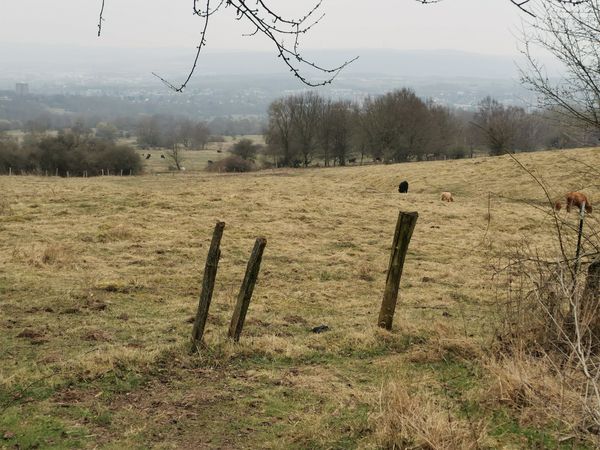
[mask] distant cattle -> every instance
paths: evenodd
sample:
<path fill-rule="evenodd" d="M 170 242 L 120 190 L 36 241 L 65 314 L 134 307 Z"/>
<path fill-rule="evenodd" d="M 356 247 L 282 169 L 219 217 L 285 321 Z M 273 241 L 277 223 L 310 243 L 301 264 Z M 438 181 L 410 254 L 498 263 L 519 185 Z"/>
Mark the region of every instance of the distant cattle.
<path fill-rule="evenodd" d="M 163 159 L 165 159 L 165 155 L 163 154 L 161 154 L 160 158 Z"/>
<path fill-rule="evenodd" d="M 379 157 L 375 157 L 377 158 L 374 158 L 374 162 L 380 162 L 383 160 Z"/>
<path fill-rule="evenodd" d="M 207 163 L 210 165 L 214 163 L 212 160 L 208 160 Z"/>
<path fill-rule="evenodd" d="M 399 185 L 398 191 L 401 193 L 407 193 L 408 191 L 409 185 L 407 181 L 402 181 Z"/>
<path fill-rule="evenodd" d="M 572 207 L 574 206 L 578 208 L 579 211 L 585 203 L 585 211 L 591 214 L 593 209 L 591 203 L 583 193 L 577 192 L 568 192 L 565 196 L 567 212 L 570 212 Z M 556 201 L 554 206 L 556 210 L 561 210 L 562 206 L 560 201 Z"/>
<path fill-rule="evenodd" d="M 218 149 L 220 150 L 217 150 L 217 153 L 222 153 L 222 150 Z"/>
<path fill-rule="evenodd" d="M 146 161 L 147 160 L 151 158 L 151 154 L 147 154 L 145 157 Z"/>
<path fill-rule="evenodd" d="M 357 159 L 358 158 L 350 158 L 349 157 L 348 162 L 353 164 L 356 163 Z"/>
<path fill-rule="evenodd" d="M 453 202 L 454 200 L 451 192 L 442 192 L 441 195 L 441 200 L 444 201 L 449 202 Z"/>

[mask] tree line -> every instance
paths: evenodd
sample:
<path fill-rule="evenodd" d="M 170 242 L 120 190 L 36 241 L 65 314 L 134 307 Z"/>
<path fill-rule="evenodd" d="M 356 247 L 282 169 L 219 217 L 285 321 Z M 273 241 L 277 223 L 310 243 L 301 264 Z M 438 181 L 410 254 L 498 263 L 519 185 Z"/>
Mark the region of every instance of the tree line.
<path fill-rule="evenodd" d="M 344 100 L 329 100 L 311 91 L 284 97 L 271 102 L 268 111 L 268 122 L 265 134 L 265 156 L 277 166 L 310 166 L 316 161 L 326 166 L 345 165 L 349 162 L 362 162 L 367 158 L 377 161 L 400 162 L 419 160 L 472 157 L 475 153 L 502 154 L 507 151 L 531 151 L 550 148 L 561 148 L 591 144 L 591 137 L 554 120 L 547 113 L 529 112 L 520 107 L 505 105 L 490 97 L 483 98 L 474 112 L 452 109 L 418 97 L 412 89 L 404 88 L 376 97 L 371 97 L 360 103 Z"/>
<path fill-rule="evenodd" d="M 143 166 L 140 156 L 131 146 L 118 145 L 108 140 L 98 138 L 88 134 L 82 134 L 73 129 L 67 132 L 61 131 L 56 136 L 44 135 L 27 135 L 23 142 L 0 136 L 0 173 L 5 174 L 30 174 L 68 176 L 94 176 L 104 174 L 112 174 L 135 175 L 142 172 Z"/>

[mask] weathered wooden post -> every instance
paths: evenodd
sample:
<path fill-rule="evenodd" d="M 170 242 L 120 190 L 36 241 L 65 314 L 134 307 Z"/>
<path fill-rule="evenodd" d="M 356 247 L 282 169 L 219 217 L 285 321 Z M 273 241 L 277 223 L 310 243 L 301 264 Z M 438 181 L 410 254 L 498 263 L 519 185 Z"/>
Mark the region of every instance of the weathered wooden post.
<path fill-rule="evenodd" d="M 225 222 L 217 222 L 215 226 L 211 243 L 206 261 L 198 307 L 192 333 L 192 352 L 196 351 L 201 344 L 214 288 L 220 255 L 220 243 L 225 225 Z"/>
<path fill-rule="evenodd" d="M 391 330 L 397 300 L 400 281 L 404 263 L 410 240 L 418 218 L 418 212 L 410 212 L 406 213 L 401 211 L 398 218 L 395 231 L 392 247 L 384 294 L 378 321 L 379 326 L 388 330 Z"/>
<path fill-rule="evenodd" d="M 258 237 L 256 241 L 249 260 L 247 266 L 246 272 L 238 296 L 237 301 L 231 321 L 229 329 L 228 336 L 238 343 L 243 328 L 246 315 L 257 279 L 264 249 L 267 243 L 267 239 Z"/>

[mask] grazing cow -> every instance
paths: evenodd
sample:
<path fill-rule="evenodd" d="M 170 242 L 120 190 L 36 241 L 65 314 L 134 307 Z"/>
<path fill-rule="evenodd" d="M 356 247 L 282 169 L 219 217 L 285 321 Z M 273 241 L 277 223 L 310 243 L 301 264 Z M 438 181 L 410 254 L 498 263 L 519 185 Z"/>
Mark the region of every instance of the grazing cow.
<path fill-rule="evenodd" d="M 383 160 L 379 157 L 378 157 L 374 159 L 374 162 L 380 162 Z"/>
<path fill-rule="evenodd" d="M 356 160 L 356 158 L 349 158 L 348 161 L 350 163 L 356 163 L 357 158 Z"/>
<path fill-rule="evenodd" d="M 565 196 L 566 202 L 566 206 L 567 212 L 570 212 L 572 207 L 575 206 L 580 210 L 583 204 L 585 203 L 585 211 L 588 213 L 592 213 L 592 207 L 591 203 L 583 193 L 577 192 L 568 192 Z M 556 201 L 554 206 L 556 210 L 560 210 L 562 206 L 560 201 Z"/>
<path fill-rule="evenodd" d="M 214 163 L 212 160 L 208 160 L 207 163 L 210 165 Z"/>
<path fill-rule="evenodd" d="M 147 154 L 145 158 L 147 160 L 151 158 L 151 154 Z"/>
<path fill-rule="evenodd" d="M 454 202 L 454 200 L 451 192 L 442 192 L 441 195 L 441 200 L 443 201 L 450 202 Z"/>
<path fill-rule="evenodd" d="M 165 155 L 163 154 L 162 153 L 160 157 L 162 158 L 160 159 L 165 159 Z"/>
<path fill-rule="evenodd" d="M 217 152 L 218 153 L 222 153 L 222 150 L 218 149 Z"/>
<path fill-rule="evenodd" d="M 399 193 L 407 193 L 409 185 L 407 181 L 405 181 L 407 180 L 403 181 L 399 184 L 399 188 L 398 189 Z"/>

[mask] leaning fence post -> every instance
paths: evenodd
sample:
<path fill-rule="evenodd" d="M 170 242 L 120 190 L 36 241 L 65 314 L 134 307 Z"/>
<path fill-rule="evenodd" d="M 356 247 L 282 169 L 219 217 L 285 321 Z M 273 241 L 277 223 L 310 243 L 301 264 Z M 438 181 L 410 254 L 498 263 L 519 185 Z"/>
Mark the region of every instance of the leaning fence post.
<path fill-rule="evenodd" d="M 418 212 L 410 212 L 406 213 L 401 211 L 398 217 L 393 241 L 384 294 L 378 321 L 379 326 L 391 331 L 393 318 L 397 301 L 400 281 L 406 254 L 410 240 L 418 218 Z"/>
<path fill-rule="evenodd" d="M 264 249 L 267 243 L 267 239 L 258 237 L 256 241 L 249 260 L 247 266 L 246 272 L 238 296 L 237 301 L 231 321 L 229 329 L 228 336 L 238 342 L 243 328 L 246 315 L 257 279 Z"/>
<path fill-rule="evenodd" d="M 225 225 L 225 222 L 217 222 L 215 226 L 211 243 L 206 261 L 197 313 L 195 319 L 192 334 L 192 352 L 197 351 L 199 345 L 201 345 L 202 339 L 214 288 L 220 255 L 220 243 Z"/>

